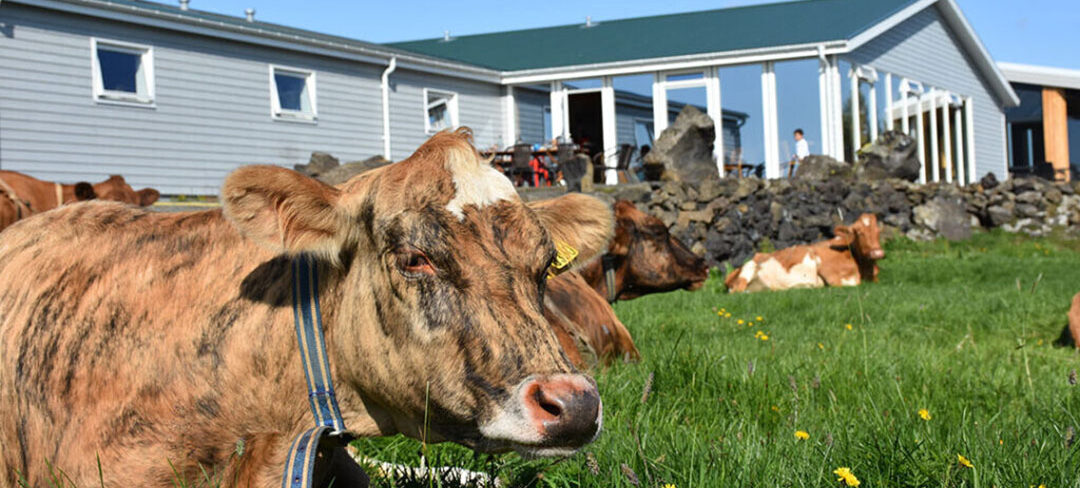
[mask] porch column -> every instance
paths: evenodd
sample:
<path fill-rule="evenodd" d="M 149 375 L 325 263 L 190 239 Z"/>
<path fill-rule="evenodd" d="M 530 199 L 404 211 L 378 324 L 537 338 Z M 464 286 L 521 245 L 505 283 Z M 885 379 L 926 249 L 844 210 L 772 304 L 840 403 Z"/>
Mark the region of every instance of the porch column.
<path fill-rule="evenodd" d="M 713 144 L 713 153 L 716 163 L 718 172 L 721 178 L 725 176 L 724 137 L 724 133 L 721 97 L 721 85 L 717 67 L 710 67 L 705 71 L 706 87 L 707 113 L 714 123 L 715 132 L 715 136 Z"/>
<path fill-rule="evenodd" d="M 842 119 L 842 90 L 841 75 L 839 69 L 839 59 L 836 55 L 830 56 L 830 75 L 832 87 L 832 120 L 833 146 L 834 157 L 837 159 L 843 159 L 844 155 L 844 149 Z"/>
<path fill-rule="evenodd" d="M 853 148 L 853 162 L 856 157 L 858 151 L 861 147 L 861 120 L 859 96 L 860 92 L 860 78 L 858 68 L 853 66 L 849 74 L 850 82 L 850 92 L 851 128 Z"/>
<path fill-rule="evenodd" d="M 966 126 L 965 137 L 968 171 L 969 178 L 973 181 L 979 176 L 976 169 L 975 132 L 974 128 L 973 99 L 967 96 L 964 100 L 963 108 L 965 119 L 965 128 Z M 1007 168 L 1002 178 L 1008 179 Z"/>
<path fill-rule="evenodd" d="M 893 102 L 892 81 L 892 77 L 891 73 L 885 73 L 884 77 L 886 101 L 885 100 L 886 108 L 886 115 L 885 126 L 886 130 L 891 131 L 895 129 L 895 125 L 893 113 Z"/>
<path fill-rule="evenodd" d="M 928 167 L 925 155 L 925 131 L 922 113 L 922 95 L 915 96 L 916 106 L 915 112 L 916 126 L 916 134 L 918 157 L 920 164 L 919 184 L 925 184 L 927 180 Z"/>
<path fill-rule="evenodd" d="M 612 77 L 606 75 L 602 80 L 601 96 L 602 132 L 604 141 L 605 183 L 609 185 L 614 185 L 618 183 L 618 177 L 615 169 L 618 162 L 618 146 L 616 123 L 616 109 L 615 96 Z"/>
<path fill-rule="evenodd" d="M 878 125 L 877 94 L 876 96 L 878 78 L 876 72 L 871 69 L 870 78 L 871 83 L 869 92 L 867 112 L 868 112 L 868 121 L 870 142 L 873 143 L 878 137 Z"/>
<path fill-rule="evenodd" d="M 964 156 L 964 129 L 962 119 L 962 105 L 957 105 L 952 108 L 953 118 L 954 143 L 956 155 L 957 180 L 962 186 L 969 182 L 967 177 L 965 157 Z"/>
<path fill-rule="evenodd" d="M 668 113 L 667 94 L 665 85 L 666 75 L 660 71 L 654 74 L 654 80 L 652 88 L 653 126 L 654 138 L 659 139 L 660 134 L 668 127 Z"/>
<path fill-rule="evenodd" d="M 940 154 L 939 154 L 937 114 L 938 109 L 937 105 L 937 101 L 940 95 L 936 90 L 932 90 L 928 96 L 930 105 L 929 109 L 930 136 L 930 162 L 932 170 L 930 176 L 934 182 L 940 181 L 941 177 Z"/>
<path fill-rule="evenodd" d="M 567 129 L 564 125 L 564 111 L 566 94 L 560 81 L 551 81 L 550 102 L 552 132 L 552 137 L 558 140 L 563 139 Z"/>
<path fill-rule="evenodd" d="M 906 135 L 911 136 L 909 110 L 911 88 L 908 80 L 903 79 L 899 87 L 900 95 L 902 95 L 901 108 L 901 130 Z"/>
<path fill-rule="evenodd" d="M 943 161 L 945 169 L 945 181 L 951 184 L 954 180 L 952 149 L 951 109 L 951 94 L 945 94 L 944 103 L 942 107 L 942 138 L 943 148 L 942 146 Z"/>
<path fill-rule="evenodd" d="M 781 176 L 778 148 L 777 100 L 774 64 L 766 61 L 762 66 L 762 97 L 765 152 L 765 177 L 770 179 L 777 178 Z"/>
<path fill-rule="evenodd" d="M 503 112 L 504 116 L 503 127 L 503 146 L 510 146 L 516 144 L 518 138 L 517 127 L 517 114 L 514 91 L 513 85 L 506 85 L 503 97 Z"/>
<path fill-rule="evenodd" d="M 834 157 L 833 152 L 831 125 L 831 109 L 832 105 L 831 100 L 831 86 L 829 72 L 829 62 L 823 55 L 819 54 L 819 68 L 818 72 L 820 124 L 821 132 L 820 151 L 823 155 Z"/>

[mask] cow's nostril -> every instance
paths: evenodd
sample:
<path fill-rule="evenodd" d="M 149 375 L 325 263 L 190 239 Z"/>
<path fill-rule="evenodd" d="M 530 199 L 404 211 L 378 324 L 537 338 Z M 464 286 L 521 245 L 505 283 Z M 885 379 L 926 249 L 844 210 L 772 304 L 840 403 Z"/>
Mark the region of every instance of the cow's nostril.
<path fill-rule="evenodd" d="M 563 408 L 560 402 L 556 399 L 549 397 L 541 386 L 535 389 L 534 400 L 539 407 L 553 417 L 557 418 L 563 413 Z"/>

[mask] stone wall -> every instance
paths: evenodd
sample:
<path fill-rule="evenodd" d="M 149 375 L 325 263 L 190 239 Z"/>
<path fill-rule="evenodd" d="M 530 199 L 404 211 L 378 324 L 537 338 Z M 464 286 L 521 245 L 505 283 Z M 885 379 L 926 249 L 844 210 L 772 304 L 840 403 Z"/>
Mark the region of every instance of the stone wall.
<path fill-rule="evenodd" d="M 745 178 L 704 181 L 700 183 L 663 182 L 597 188 L 595 193 L 608 199 L 623 198 L 635 202 L 639 208 L 661 219 L 671 230 L 672 234 L 715 265 L 727 261 L 739 265 L 756 251 L 777 249 L 831 237 L 835 225 L 852 223 L 862 212 L 876 213 L 886 227 L 885 235 L 902 235 L 919 240 L 936 238 L 965 239 L 976 229 L 1002 228 L 1006 231 L 1042 235 L 1057 227 L 1080 228 L 1080 183 L 1053 183 L 1038 179 L 1017 179 L 1000 182 L 990 179 L 965 187 L 948 184 L 916 184 L 901 180 L 858 181 L 824 180 L 767 180 Z M 553 196 L 551 191 L 534 191 L 524 195 L 528 200 Z"/>

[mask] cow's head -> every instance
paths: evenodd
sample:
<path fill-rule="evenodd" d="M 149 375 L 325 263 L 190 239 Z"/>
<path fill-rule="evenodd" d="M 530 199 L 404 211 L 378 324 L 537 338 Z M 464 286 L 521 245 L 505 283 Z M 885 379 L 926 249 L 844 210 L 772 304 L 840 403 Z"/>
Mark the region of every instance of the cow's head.
<path fill-rule="evenodd" d="M 616 232 L 608 252 L 615 260 L 615 266 L 621 270 L 621 292 L 618 298 L 629 299 L 652 293 L 665 292 L 679 289 L 696 290 L 702 287 L 707 279 L 709 268 L 705 261 L 672 236 L 662 221 L 637 209 L 631 201 L 619 200 L 615 202 Z"/>
<path fill-rule="evenodd" d="M 467 131 L 437 133 L 405 161 L 366 172 L 335 188 L 280 167 L 254 166 L 239 169 L 228 177 L 223 189 L 224 213 L 247 236 L 288 254 L 310 253 L 320 257 L 329 273 L 324 301 L 329 353 L 339 385 L 357 393 L 382 432 L 397 431 L 432 441 L 451 440 L 488 453 L 514 449 L 527 455 L 565 455 L 592 441 L 600 430 L 602 406 L 594 380 L 574 370 L 543 316 L 542 304 L 548 269 L 556 254 L 556 240 L 577 248 L 583 261 L 604 250 L 612 233 L 611 211 L 602 201 L 578 194 L 528 205 L 522 203 L 509 181 L 478 156 Z"/>
<path fill-rule="evenodd" d="M 880 231 L 876 214 L 864 213 L 850 226 L 838 226 L 834 229 L 835 236 L 831 243 L 832 247 L 840 249 L 849 248 L 860 261 L 876 261 L 885 258 L 885 252 L 881 247 L 879 239 Z"/>
<path fill-rule="evenodd" d="M 106 181 L 91 185 L 83 183 L 76 184 L 76 199 L 81 200 L 97 199 L 115 201 L 141 206 L 148 206 L 157 201 L 160 195 L 156 189 L 148 188 L 136 191 L 119 175 L 111 175 Z"/>

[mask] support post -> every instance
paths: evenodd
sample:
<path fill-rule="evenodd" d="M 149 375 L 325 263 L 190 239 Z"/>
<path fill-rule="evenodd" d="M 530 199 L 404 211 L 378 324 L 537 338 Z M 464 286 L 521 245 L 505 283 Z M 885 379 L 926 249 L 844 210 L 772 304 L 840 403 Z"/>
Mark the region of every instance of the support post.
<path fill-rule="evenodd" d="M 832 140 L 831 123 L 831 86 L 829 72 L 829 62 L 823 53 L 823 48 L 819 48 L 819 68 L 818 72 L 819 94 L 820 128 L 821 133 L 820 150 L 823 155 L 834 157 Z"/>
<path fill-rule="evenodd" d="M 831 58 L 830 74 L 832 86 L 832 120 L 833 142 L 834 146 L 833 151 L 836 159 L 843 159 L 844 155 L 843 126 L 842 128 L 842 89 L 841 76 L 839 68 L 839 59 L 835 54 Z"/>
<path fill-rule="evenodd" d="M 942 105 L 942 141 L 943 145 L 942 149 L 943 161 L 945 172 L 945 181 L 948 183 L 954 183 L 954 176 L 952 150 L 952 139 L 951 116 L 952 107 L 951 102 L 951 94 L 946 93 L 943 97 L 945 103 Z"/>
<path fill-rule="evenodd" d="M 884 81 L 885 85 L 886 105 L 886 119 L 885 124 L 886 130 L 891 131 L 895 129 L 895 124 L 893 112 L 893 102 L 892 79 L 892 73 L 885 73 Z"/>
<path fill-rule="evenodd" d="M 859 95 L 860 93 L 860 79 L 857 67 L 853 66 L 849 75 L 850 81 L 850 99 L 851 121 L 852 151 L 852 160 L 854 162 L 857 151 L 862 147 L 861 138 L 861 124 Z"/>
<path fill-rule="evenodd" d="M 957 105 L 952 108 L 953 116 L 953 121 L 954 143 L 956 155 L 957 180 L 962 186 L 970 183 L 967 177 L 964 147 L 964 129 L 962 119 L 962 106 Z"/>
<path fill-rule="evenodd" d="M 922 114 L 922 95 L 915 97 L 916 103 L 915 117 L 916 121 L 916 135 L 918 156 L 920 163 L 920 168 L 919 183 L 924 185 L 927 181 L 927 169 L 925 137 L 925 130 Z"/>
<path fill-rule="evenodd" d="M 517 113 L 515 100 L 514 87 L 511 85 L 506 85 L 503 99 L 503 111 L 504 115 L 503 132 L 503 147 L 510 146 L 516 143 L 518 138 L 517 129 Z"/>
<path fill-rule="evenodd" d="M 655 72 L 652 89 L 653 123 L 654 137 L 658 139 L 661 133 L 667 128 L 669 115 L 668 114 L 667 91 L 665 86 L 666 76 L 663 72 Z"/>
<path fill-rule="evenodd" d="M 964 99 L 965 132 L 966 137 L 965 139 L 967 156 L 968 172 L 969 177 L 973 182 L 978 176 L 976 169 L 975 132 L 974 127 L 973 100 L 970 96 Z M 1007 167 L 1001 178 L 1008 179 L 1008 174 Z"/>
<path fill-rule="evenodd" d="M 909 115 L 910 93 L 911 87 L 906 79 L 901 81 L 900 87 L 900 95 L 902 95 L 901 108 L 901 127 L 902 131 L 905 135 L 910 136 L 910 119 Z"/>
<path fill-rule="evenodd" d="M 1042 92 L 1043 120 L 1042 119 L 1045 154 L 1046 161 L 1052 165 L 1054 172 L 1053 176 L 1056 181 L 1070 181 L 1069 167 L 1070 163 L 1068 118 L 1065 91 L 1059 88 L 1043 87 Z"/>
<path fill-rule="evenodd" d="M 931 90 L 927 97 L 930 103 L 929 118 L 930 130 L 929 128 L 930 148 L 930 162 L 932 170 L 930 176 L 934 182 L 939 181 L 941 176 L 940 158 L 938 141 L 937 106 L 937 100 L 940 94 L 935 90 Z M 921 101 L 920 103 L 920 111 L 921 109 Z"/>
<path fill-rule="evenodd" d="M 614 185 L 618 183 L 616 168 L 618 161 L 618 145 L 616 125 L 616 110 L 615 97 L 612 77 L 606 75 L 602 80 L 601 96 L 602 130 L 604 142 L 605 182 L 609 185 Z"/>
<path fill-rule="evenodd" d="M 871 79 L 868 104 L 867 108 L 870 143 L 872 143 L 878 139 L 878 122 L 877 99 L 877 84 L 876 73 Z"/>
<path fill-rule="evenodd" d="M 552 137 L 561 142 L 566 131 L 564 127 L 564 120 L 565 94 L 562 83 L 558 81 L 551 82 L 550 99 L 551 120 L 552 128 Z"/>
<path fill-rule="evenodd" d="M 717 68 L 711 67 L 705 71 L 706 85 L 707 113 L 714 122 L 715 134 L 713 145 L 713 153 L 716 163 L 718 173 L 720 177 L 725 177 L 724 136 L 724 122 L 722 113 L 721 84 Z"/>
<path fill-rule="evenodd" d="M 765 152 L 765 177 L 771 179 L 780 177 L 780 168 L 778 148 L 778 134 L 776 94 L 776 84 L 774 66 L 773 62 L 764 62 L 762 66 L 762 94 Z"/>

